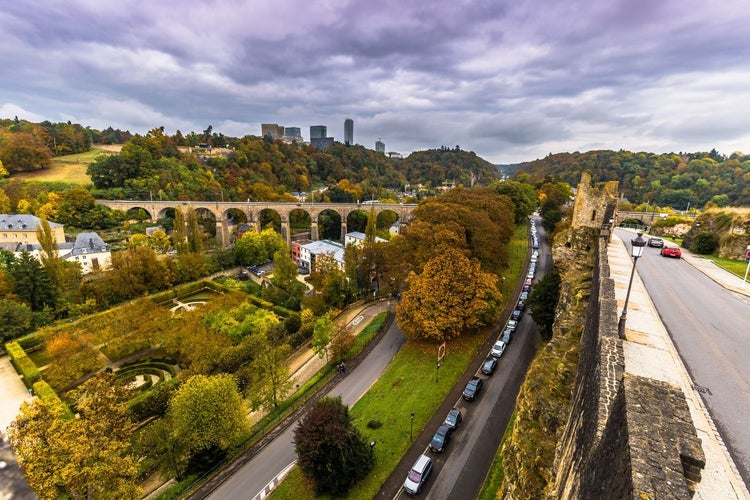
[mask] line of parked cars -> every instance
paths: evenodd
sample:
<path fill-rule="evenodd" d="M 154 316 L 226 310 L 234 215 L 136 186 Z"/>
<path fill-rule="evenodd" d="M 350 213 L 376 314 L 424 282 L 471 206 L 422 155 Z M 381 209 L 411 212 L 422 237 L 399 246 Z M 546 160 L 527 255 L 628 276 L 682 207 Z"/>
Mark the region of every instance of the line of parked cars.
<path fill-rule="evenodd" d="M 512 340 L 514 333 L 525 310 L 525 301 L 531 290 L 536 268 L 536 264 L 539 257 L 538 244 L 534 222 L 532 221 L 532 234 L 536 243 L 522 293 L 502 333 L 492 347 L 489 354 L 482 364 L 480 372 L 489 378 L 497 369 L 499 360 Z M 410 495 L 417 495 L 433 472 L 433 463 L 431 458 L 423 453 L 418 458 L 409 471 L 403 485 L 404 492 Z M 442 424 L 438 428 L 434 434 L 429 446 L 430 451 L 436 453 L 443 453 L 457 428 L 462 421 L 462 414 L 460 408 L 454 407 L 448 413 Z M 476 375 L 467 382 L 462 394 L 462 399 L 469 402 L 475 401 L 482 391 L 485 382 L 480 376 Z"/>

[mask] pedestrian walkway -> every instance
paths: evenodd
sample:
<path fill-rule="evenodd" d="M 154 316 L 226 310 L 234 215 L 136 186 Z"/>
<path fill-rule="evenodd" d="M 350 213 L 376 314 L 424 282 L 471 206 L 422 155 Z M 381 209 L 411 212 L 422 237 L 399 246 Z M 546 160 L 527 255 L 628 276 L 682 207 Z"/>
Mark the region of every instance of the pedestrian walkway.
<path fill-rule="evenodd" d="M 750 297 L 750 276 L 747 284 L 743 282 L 743 278 L 736 275 L 720 267 L 713 261 L 709 259 L 697 256 L 682 248 L 682 258 L 715 282 L 727 289 L 736 293 Z"/>
<path fill-rule="evenodd" d="M 750 495 L 739 474 L 730 455 L 689 375 L 636 270 L 629 298 L 625 338 L 623 345 L 625 360 L 625 372 L 665 382 L 680 388 L 684 394 L 706 458 L 706 464 L 694 498 L 707 500 L 720 499 L 750 499 Z M 608 255 L 611 277 L 615 282 L 615 295 L 618 305 L 618 317 L 622 311 L 632 268 L 632 261 L 624 242 L 614 234 L 608 246 Z M 730 277 L 737 277 L 706 260 L 684 253 L 685 259 L 720 284 L 737 284 Z"/>

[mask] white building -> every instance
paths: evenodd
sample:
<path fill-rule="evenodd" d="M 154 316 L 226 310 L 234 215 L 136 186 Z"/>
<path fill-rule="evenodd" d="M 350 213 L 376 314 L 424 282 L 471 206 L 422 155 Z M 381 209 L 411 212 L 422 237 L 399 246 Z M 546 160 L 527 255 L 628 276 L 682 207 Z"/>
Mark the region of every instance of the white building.
<path fill-rule="evenodd" d="M 59 251 L 61 258 L 70 261 L 80 263 L 83 275 L 93 271 L 106 270 L 111 267 L 111 252 L 108 245 L 104 242 L 98 234 L 94 232 L 87 232 L 78 234 L 75 241 L 70 248 L 62 248 L 64 244 L 60 245 Z"/>
<path fill-rule="evenodd" d="M 351 244 L 357 246 L 361 245 L 365 241 L 366 237 L 365 233 L 357 231 L 347 233 L 345 237 L 345 245 L 347 246 Z M 382 238 L 375 236 L 375 243 L 385 243 L 389 241 Z"/>
<path fill-rule="evenodd" d="M 300 246 L 300 256 L 299 258 L 301 266 L 311 272 L 314 268 L 316 257 L 323 254 L 330 254 L 338 264 L 341 269 L 344 269 L 345 264 L 344 257 L 344 247 L 342 244 L 328 240 L 321 240 L 308 243 Z"/>

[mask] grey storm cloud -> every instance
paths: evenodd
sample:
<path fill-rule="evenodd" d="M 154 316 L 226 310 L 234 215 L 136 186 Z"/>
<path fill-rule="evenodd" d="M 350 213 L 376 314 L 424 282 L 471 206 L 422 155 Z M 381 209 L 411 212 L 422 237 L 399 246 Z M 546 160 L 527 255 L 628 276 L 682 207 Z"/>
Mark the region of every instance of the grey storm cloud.
<path fill-rule="evenodd" d="M 355 120 L 355 141 L 370 147 L 381 138 L 389 151 L 404 152 L 455 144 L 498 164 L 529 160 L 554 152 L 607 148 L 660 152 L 709 150 L 715 146 L 720 152 L 749 151 L 750 127 L 741 112 L 750 108 L 750 13 L 745 0 L 725 0 L 718 4 L 694 0 L 604 0 L 598 3 L 580 0 L 439 0 L 423 2 L 344 0 L 262 2 L 258 0 L 170 1 L 20 0 L 6 3 L 0 13 L 0 62 L 5 71 L 0 83 L 0 117 L 74 121 L 97 128 L 115 127 L 142 133 L 162 125 L 169 131 L 201 131 L 208 125 L 228 135 L 260 134 L 260 122 L 300 127 L 306 137 L 309 125 L 327 124 L 330 136 L 342 137 L 344 117 Z"/>

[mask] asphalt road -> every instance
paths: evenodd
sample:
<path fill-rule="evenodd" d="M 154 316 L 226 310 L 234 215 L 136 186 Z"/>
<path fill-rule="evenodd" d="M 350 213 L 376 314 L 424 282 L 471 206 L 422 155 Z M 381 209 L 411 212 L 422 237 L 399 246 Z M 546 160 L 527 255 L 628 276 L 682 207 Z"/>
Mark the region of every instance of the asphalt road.
<path fill-rule="evenodd" d="M 484 381 L 484 390 L 474 402 L 463 401 L 461 395 L 465 382 L 476 373 L 482 362 L 489 354 L 489 350 L 494 340 L 488 344 L 486 351 L 475 359 L 470 368 L 418 438 L 383 486 L 376 498 L 405 498 L 401 486 L 408 470 L 421 452 L 429 455 L 434 461 L 433 475 L 427 482 L 420 496 L 430 499 L 450 499 L 465 500 L 477 497 L 496 454 L 515 407 L 516 398 L 539 342 L 538 329 L 530 315 L 524 314 L 518 326 L 512 341 L 499 361 L 497 371 L 491 376 L 479 375 Z M 445 453 L 437 454 L 426 450 L 433 434 L 449 409 L 455 405 L 462 409 L 463 421 L 454 433 Z M 537 219 L 540 245 L 535 282 L 552 269 L 552 260 L 545 231 L 541 226 L 541 220 Z M 515 304 L 521 286 L 517 285 L 514 293 L 514 300 L 510 304 Z M 503 319 L 507 321 L 511 308 L 503 313 Z M 498 335 L 505 321 L 495 330 Z M 521 282 L 525 278 L 526 265 Z"/>
<path fill-rule="evenodd" d="M 750 365 L 747 357 L 750 352 L 750 300 L 727 290 L 681 259 L 661 257 L 658 248 L 647 248 L 637 264 L 638 272 L 691 377 L 696 388 L 701 395 L 746 485 L 750 485 Z M 618 232 L 629 248 L 632 233 Z"/>
<path fill-rule="evenodd" d="M 272 441 L 246 464 L 211 493 L 209 499 L 245 498 L 251 499 L 265 488 L 274 478 L 297 458 L 294 450 L 293 439 L 296 423 L 290 426 L 279 437 Z M 341 396 L 344 404 L 352 406 L 381 375 L 405 340 L 403 333 L 399 330 L 394 321 L 387 332 L 366 358 L 355 367 L 328 395 Z M 379 313 L 380 309 L 369 308 L 364 313 L 366 322 Z"/>

